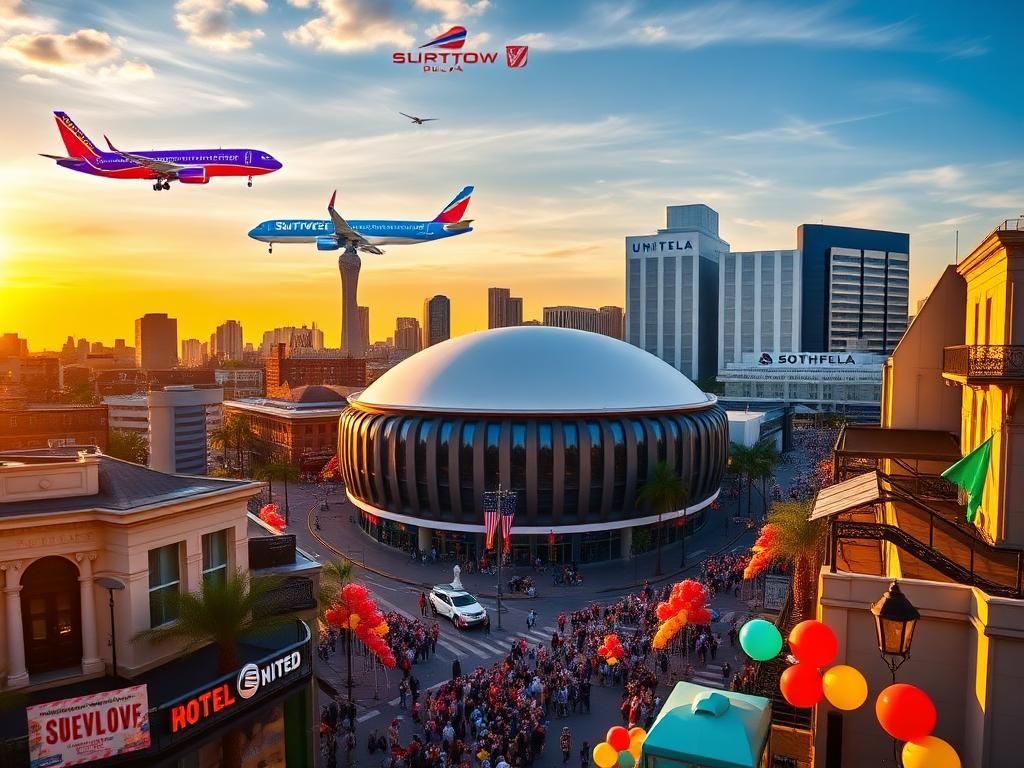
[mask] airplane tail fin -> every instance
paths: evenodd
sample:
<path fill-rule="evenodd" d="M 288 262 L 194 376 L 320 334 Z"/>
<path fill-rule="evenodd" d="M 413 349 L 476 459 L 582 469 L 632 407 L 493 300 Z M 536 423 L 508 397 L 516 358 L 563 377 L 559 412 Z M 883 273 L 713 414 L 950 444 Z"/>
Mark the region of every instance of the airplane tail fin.
<path fill-rule="evenodd" d="M 437 215 L 433 221 L 448 224 L 457 222 L 461 220 L 470 202 L 470 198 L 474 188 L 473 186 L 467 186 Z"/>
<path fill-rule="evenodd" d="M 91 140 L 77 126 L 65 112 L 54 112 L 58 129 L 69 156 L 80 158 L 95 158 L 100 154 Z"/>

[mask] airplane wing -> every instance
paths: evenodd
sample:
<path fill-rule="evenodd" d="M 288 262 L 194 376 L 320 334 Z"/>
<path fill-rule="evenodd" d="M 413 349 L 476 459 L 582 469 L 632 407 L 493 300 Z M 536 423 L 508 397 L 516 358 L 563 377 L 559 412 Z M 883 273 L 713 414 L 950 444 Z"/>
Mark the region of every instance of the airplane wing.
<path fill-rule="evenodd" d="M 436 119 L 438 118 L 421 118 L 421 122 L 434 121 L 438 120 Z"/>
<path fill-rule="evenodd" d="M 409 115 L 405 113 L 399 112 L 399 114 L 406 117 L 411 120 L 413 120 L 418 119 L 413 116 Z"/>
<path fill-rule="evenodd" d="M 335 229 L 335 235 L 338 239 L 359 249 L 377 255 L 382 255 L 384 251 L 368 242 L 362 235 L 352 228 L 334 208 L 336 196 L 336 190 L 332 195 L 328 207 L 328 211 Z"/>
<path fill-rule="evenodd" d="M 104 135 L 106 141 L 110 150 L 114 153 L 139 165 L 149 169 L 158 174 L 167 175 L 174 174 L 186 167 L 173 163 L 157 160 L 150 158 L 120 151 L 113 146 L 109 139 Z"/>

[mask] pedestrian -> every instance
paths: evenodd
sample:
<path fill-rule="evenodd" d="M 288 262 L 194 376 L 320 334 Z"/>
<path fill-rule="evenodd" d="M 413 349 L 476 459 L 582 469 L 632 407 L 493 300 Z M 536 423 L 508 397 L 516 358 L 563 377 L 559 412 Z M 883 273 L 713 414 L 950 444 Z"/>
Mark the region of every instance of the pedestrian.
<path fill-rule="evenodd" d="M 406 709 L 407 705 L 407 698 L 409 691 L 409 683 L 407 677 L 403 677 L 399 684 L 400 704 L 400 709 Z"/>
<path fill-rule="evenodd" d="M 485 613 L 483 625 L 485 634 L 490 635 L 491 633 L 491 624 L 489 616 L 489 611 L 488 613 L 485 609 Z"/>
<path fill-rule="evenodd" d="M 527 616 L 527 625 L 528 629 L 535 627 L 537 615 L 535 610 L 531 609 Z"/>
<path fill-rule="evenodd" d="M 420 681 L 415 676 L 410 674 L 409 678 L 409 682 L 411 697 L 414 702 L 418 700 L 419 696 L 420 685 Z"/>
<path fill-rule="evenodd" d="M 437 559 L 437 551 L 436 547 L 432 547 L 431 550 L 431 558 L 432 562 L 436 563 Z"/>
<path fill-rule="evenodd" d="M 590 764 L 590 751 L 589 742 L 585 740 L 582 744 L 580 751 L 580 768 L 589 768 Z"/>
<path fill-rule="evenodd" d="M 460 677 L 461 677 L 461 665 L 459 660 L 456 656 L 452 663 L 452 679 L 453 681 Z"/>
<path fill-rule="evenodd" d="M 728 684 L 729 679 L 731 672 L 731 667 L 727 661 L 722 664 L 722 670 L 723 684 Z"/>
<path fill-rule="evenodd" d="M 421 612 L 421 616 L 427 616 L 427 598 L 425 593 L 421 592 L 418 600 Z"/>
<path fill-rule="evenodd" d="M 562 729 L 559 742 L 563 757 L 563 765 L 567 764 L 570 757 L 571 751 L 571 734 L 568 726 L 564 726 Z"/>

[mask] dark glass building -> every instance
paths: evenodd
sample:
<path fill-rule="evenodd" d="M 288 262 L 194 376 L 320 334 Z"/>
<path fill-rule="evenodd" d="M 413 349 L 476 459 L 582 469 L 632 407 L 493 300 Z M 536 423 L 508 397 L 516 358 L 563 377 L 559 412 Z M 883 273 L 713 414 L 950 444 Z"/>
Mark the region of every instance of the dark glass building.
<path fill-rule="evenodd" d="M 339 458 L 348 496 L 362 511 L 363 528 L 388 544 L 476 556 L 482 554 L 483 524 L 482 493 L 502 487 L 518 494 L 513 536 L 517 560 L 585 561 L 618 557 L 653 545 L 649 525 L 657 520 L 656 511 L 637 507 L 637 493 L 659 462 L 667 462 L 688 484 L 691 499 L 687 508 L 667 514 L 672 540 L 685 525 L 695 527 L 717 495 L 727 458 L 728 424 L 724 410 L 675 369 L 647 352 L 603 335 L 550 327 L 518 327 L 481 332 L 438 344 L 401 363 L 364 391 L 352 397 L 339 422 Z M 633 528 L 646 528 L 635 542 Z"/>

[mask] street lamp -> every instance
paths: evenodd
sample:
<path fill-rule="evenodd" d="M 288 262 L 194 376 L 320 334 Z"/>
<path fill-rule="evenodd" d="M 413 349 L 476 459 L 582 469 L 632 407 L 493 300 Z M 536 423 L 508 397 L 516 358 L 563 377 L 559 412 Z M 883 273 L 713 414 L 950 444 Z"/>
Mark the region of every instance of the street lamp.
<path fill-rule="evenodd" d="M 878 646 L 881 657 L 890 669 L 894 684 L 897 670 L 909 657 L 914 630 L 920 615 L 918 611 L 900 589 L 897 581 L 893 581 L 889 589 L 870 609 L 875 619 Z"/>
<path fill-rule="evenodd" d="M 120 591 L 125 589 L 125 585 L 116 579 L 109 577 L 98 577 L 96 582 L 100 587 L 108 590 L 110 615 L 111 633 L 112 665 L 112 676 L 116 678 L 117 674 L 116 637 L 116 630 L 114 612 L 114 591 Z"/>

